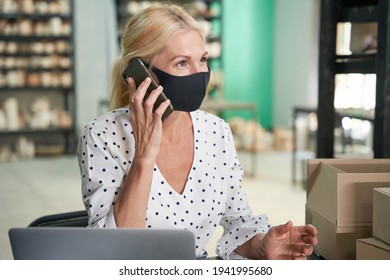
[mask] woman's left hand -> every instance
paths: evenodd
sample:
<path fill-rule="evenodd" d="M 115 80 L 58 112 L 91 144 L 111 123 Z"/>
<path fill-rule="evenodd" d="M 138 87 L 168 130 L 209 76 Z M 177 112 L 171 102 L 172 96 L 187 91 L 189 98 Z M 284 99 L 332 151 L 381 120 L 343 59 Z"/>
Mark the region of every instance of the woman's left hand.
<path fill-rule="evenodd" d="M 293 223 L 290 221 L 285 224 L 272 227 L 269 230 L 259 242 L 258 246 L 260 258 L 272 260 L 286 260 L 290 259 L 299 260 L 304 260 L 313 253 L 313 247 L 318 244 L 318 240 L 317 236 L 318 232 L 316 228 L 312 225 L 297 226 L 293 226 Z"/>

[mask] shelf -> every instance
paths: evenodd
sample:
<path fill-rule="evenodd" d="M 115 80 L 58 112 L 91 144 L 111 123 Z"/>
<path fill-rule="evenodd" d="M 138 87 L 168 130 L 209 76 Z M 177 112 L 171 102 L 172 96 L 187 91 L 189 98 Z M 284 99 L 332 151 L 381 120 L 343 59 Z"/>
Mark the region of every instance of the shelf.
<path fill-rule="evenodd" d="M 29 138 L 30 145 L 35 146 L 35 155 L 42 153 L 43 146 L 47 147 L 47 143 L 51 143 L 47 151 L 52 152 L 55 145 L 56 154 L 74 154 L 77 148 L 76 117 L 75 109 L 76 105 L 75 72 L 74 21 L 74 0 L 38 1 L 32 1 L 34 13 L 22 12 L 22 4 L 29 4 L 19 0 L 9 0 L 14 8 L 11 13 L 0 12 L 0 18 L 2 25 L 0 32 L 0 40 L 2 44 L 0 58 L 3 62 L 0 71 L 0 106 L 2 120 L 7 122 L 0 127 L 7 130 L 0 130 L 0 135 L 2 146 L 23 158 L 22 152 L 18 148 L 19 139 L 24 137 Z M 57 10 L 48 8 L 47 13 L 39 13 L 38 4 L 58 4 Z M 30 128 L 29 124 L 33 127 L 45 127 L 49 123 L 47 119 L 40 118 L 42 112 L 48 116 L 48 110 L 52 110 L 56 115 L 51 115 L 50 120 L 51 126 L 46 129 Z M 12 130 L 7 129 L 11 127 L 21 127 L 21 129 Z M 55 125 L 62 125 L 56 128 Z"/>
<path fill-rule="evenodd" d="M 4 72 L 18 70 L 22 70 L 26 72 L 32 73 L 33 72 L 63 72 L 70 71 L 71 69 L 71 67 L 54 67 L 50 68 L 36 67 L 37 68 L 29 67 L 8 67 L 10 68 L 5 67 L 0 70 Z"/>
<path fill-rule="evenodd" d="M 336 73 L 340 74 L 341 73 L 360 73 L 367 74 L 376 73 L 376 62 L 375 64 L 376 54 L 370 55 L 342 55 L 336 56 Z"/>
<path fill-rule="evenodd" d="M 0 34 L 0 41 L 12 41 L 21 42 L 32 41 L 30 42 L 36 41 L 65 40 L 71 40 L 71 35 L 62 35 L 58 36 L 50 35 L 46 36 L 30 35 L 25 36 L 23 35 L 8 35 Z"/>
<path fill-rule="evenodd" d="M 36 87 L 32 87 L 25 86 L 21 87 L 1 87 L 1 91 L 16 91 L 20 92 L 21 91 L 40 91 L 38 92 L 45 91 L 53 91 L 53 90 L 66 92 L 67 93 L 73 93 L 73 88 L 71 87 L 41 87 L 43 86 Z M 0 91 L 0 96 L 1 94 L 1 92 Z"/>
<path fill-rule="evenodd" d="M 364 6 L 362 7 L 353 7 L 342 9 L 341 8 L 340 14 L 338 20 L 340 22 L 351 22 L 355 23 L 372 22 L 376 22 L 377 20 L 377 15 L 378 13 L 377 6 Z"/>
<path fill-rule="evenodd" d="M 38 134 L 57 133 L 63 133 L 67 132 L 71 133 L 75 130 L 74 129 L 73 127 L 69 128 L 58 128 L 38 129 L 33 129 L 27 128 L 15 130 L 0 130 L 0 135 L 9 135 L 28 134 Z"/>
<path fill-rule="evenodd" d="M 390 109 L 390 84 L 388 80 L 390 68 L 389 38 L 390 26 L 390 2 L 386 0 L 321 0 L 320 48 L 319 57 L 319 85 L 317 114 L 318 114 L 317 146 L 316 157 L 323 158 L 333 158 L 335 154 L 335 138 L 334 134 L 335 124 L 334 118 L 341 115 L 334 106 L 335 96 L 335 75 L 340 73 L 376 74 L 375 89 L 375 112 L 368 116 L 360 115 L 353 113 L 350 117 L 373 122 L 373 139 L 372 149 L 374 153 L 374 158 L 390 157 L 390 146 L 388 140 L 390 136 Z M 336 56 L 337 26 L 339 22 L 365 23 L 372 22 L 377 24 L 376 48 L 376 54 L 341 56 Z"/>
<path fill-rule="evenodd" d="M 342 0 L 341 2 L 341 6 L 346 8 L 349 7 L 362 7 L 367 6 L 378 5 L 378 0 Z"/>
<path fill-rule="evenodd" d="M 33 52 L 27 52 L 7 53 L 0 53 L 0 57 L 6 57 L 23 58 L 38 57 L 46 57 L 51 56 L 64 57 L 68 57 L 72 55 L 73 53 L 72 51 L 69 51 L 65 52 L 43 52 L 39 53 Z"/>
<path fill-rule="evenodd" d="M 72 20 L 72 16 L 67 14 L 36 14 L 18 13 L 0 13 L 0 18 L 3 19 L 9 20 L 24 19 L 36 20 L 41 21 L 45 21 L 49 20 L 54 17 L 58 17 L 64 20 L 68 20 L 68 21 Z"/>
<path fill-rule="evenodd" d="M 374 110 L 367 110 L 354 108 L 350 109 L 342 109 L 338 108 L 340 109 L 336 109 L 336 113 L 340 118 L 345 117 L 356 119 L 369 121 L 373 123 L 375 119 L 375 114 Z"/>

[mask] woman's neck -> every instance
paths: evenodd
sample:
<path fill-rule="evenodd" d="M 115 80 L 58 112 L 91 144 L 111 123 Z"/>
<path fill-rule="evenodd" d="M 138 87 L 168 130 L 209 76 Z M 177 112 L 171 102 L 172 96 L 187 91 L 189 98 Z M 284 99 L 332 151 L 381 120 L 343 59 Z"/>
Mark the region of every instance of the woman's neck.
<path fill-rule="evenodd" d="M 163 137 L 162 141 L 175 142 L 181 139 L 181 136 L 186 133 L 188 133 L 187 129 L 188 127 L 192 128 L 192 125 L 190 113 L 185 112 L 175 111 L 167 118 L 163 124 Z"/>

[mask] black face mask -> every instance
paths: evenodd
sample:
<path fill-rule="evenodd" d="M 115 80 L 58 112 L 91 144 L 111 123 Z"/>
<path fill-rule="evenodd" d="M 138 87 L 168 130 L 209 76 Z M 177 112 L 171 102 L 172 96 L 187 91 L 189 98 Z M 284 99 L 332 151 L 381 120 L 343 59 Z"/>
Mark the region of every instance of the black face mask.
<path fill-rule="evenodd" d="M 199 109 L 204 98 L 210 77 L 210 70 L 207 72 L 201 72 L 185 76 L 177 76 L 171 75 L 165 72 L 154 67 L 152 67 L 153 72 L 155 73 L 158 78 L 160 83 L 163 87 L 163 91 L 164 93 L 170 101 L 174 109 L 175 110 L 180 111 L 191 112 Z"/>

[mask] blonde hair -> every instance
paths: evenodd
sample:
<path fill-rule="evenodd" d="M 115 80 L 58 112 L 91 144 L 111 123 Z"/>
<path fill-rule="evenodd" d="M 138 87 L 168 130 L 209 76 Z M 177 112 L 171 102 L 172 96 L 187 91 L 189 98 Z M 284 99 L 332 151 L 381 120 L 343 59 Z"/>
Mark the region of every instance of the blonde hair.
<path fill-rule="evenodd" d="M 126 25 L 121 42 L 121 52 L 113 67 L 112 77 L 110 86 L 111 94 L 111 109 L 119 108 L 129 104 L 129 100 L 127 88 L 122 79 L 121 74 L 128 64 L 131 59 L 135 57 L 139 57 L 150 65 L 169 39 L 171 35 L 178 31 L 185 30 L 196 30 L 205 41 L 205 32 L 196 20 L 177 5 L 164 4 L 150 7 L 143 10 L 137 14 L 131 16 Z"/>

